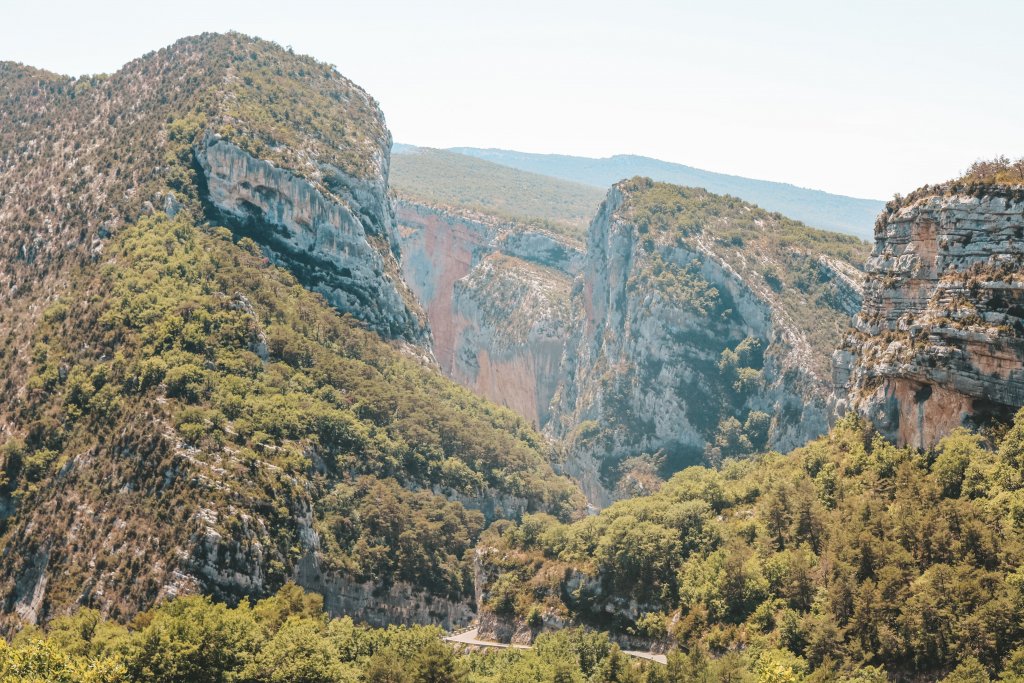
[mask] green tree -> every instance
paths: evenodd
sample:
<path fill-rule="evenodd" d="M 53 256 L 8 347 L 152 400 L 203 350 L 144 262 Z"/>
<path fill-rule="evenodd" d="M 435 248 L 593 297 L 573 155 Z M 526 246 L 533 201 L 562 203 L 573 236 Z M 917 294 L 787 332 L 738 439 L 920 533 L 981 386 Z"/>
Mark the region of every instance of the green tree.
<path fill-rule="evenodd" d="M 254 658 L 246 666 L 241 675 L 242 679 L 260 683 L 340 683 L 354 677 L 354 673 L 341 663 L 339 653 L 324 633 L 325 624 L 322 618 L 291 616 L 281 627 L 260 649 Z"/>
<path fill-rule="evenodd" d="M 7 683 L 127 683 L 131 680 L 127 675 L 125 666 L 118 656 L 107 656 L 95 658 L 74 656 L 54 645 L 37 639 L 17 647 L 12 647 L 0 638 L 0 681 Z"/>
<path fill-rule="evenodd" d="M 262 642 L 262 634 L 249 609 L 243 606 L 232 610 L 221 604 L 212 604 L 207 597 L 183 597 L 171 601 L 151 611 L 149 622 L 142 630 L 134 634 L 126 648 L 125 659 L 129 674 L 135 680 L 150 680 L 162 683 L 227 683 L 254 658 Z"/>
<path fill-rule="evenodd" d="M 948 675 L 943 679 L 943 683 L 989 683 L 991 679 L 985 667 L 974 657 L 967 657 Z"/>
<path fill-rule="evenodd" d="M 451 649 L 448 645 L 439 641 L 434 641 L 422 650 L 412 663 L 414 683 L 463 683 L 468 680 L 468 674 Z"/>
<path fill-rule="evenodd" d="M 367 683 L 413 683 L 413 676 L 408 667 L 408 662 L 404 660 L 395 653 L 388 651 L 382 651 L 373 655 L 366 664 L 363 676 Z"/>

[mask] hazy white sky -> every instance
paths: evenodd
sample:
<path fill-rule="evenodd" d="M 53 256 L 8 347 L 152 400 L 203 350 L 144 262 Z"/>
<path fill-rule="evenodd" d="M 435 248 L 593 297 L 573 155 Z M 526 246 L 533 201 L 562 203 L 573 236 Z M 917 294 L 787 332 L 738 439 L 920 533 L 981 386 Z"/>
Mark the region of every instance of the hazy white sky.
<path fill-rule="evenodd" d="M 188 34 L 232 29 L 270 39 L 333 64 L 379 99 L 396 141 L 438 147 L 462 145 L 596 156 L 633 152 L 716 171 L 786 182 L 856 196 L 883 198 L 953 176 L 979 157 L 1024 155 L 1024 94 L 1019 73 L 1024 1 L 994 0 L 973 5 L 962 0 L 773 0 L 624 0 L 487 2 L 483 0 L 360 1 L 254 0 L 224 2 L 185 0 L 157 4 L 138 0 L 0 0 L 0 57 L 68 74 L 115 71 L 124 62 Z"/>

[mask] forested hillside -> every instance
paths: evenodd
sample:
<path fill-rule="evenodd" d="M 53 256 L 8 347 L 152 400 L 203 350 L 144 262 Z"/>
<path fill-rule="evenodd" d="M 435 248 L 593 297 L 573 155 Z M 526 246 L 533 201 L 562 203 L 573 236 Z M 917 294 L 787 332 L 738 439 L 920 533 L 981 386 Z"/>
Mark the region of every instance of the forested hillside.
<path fill-rule="evenodd" d="M 1010 430 L 985 436 L 962 431 L 952 433 L 927 452 L 892 446 L 857 418 L 844 419 L 829 435 L 785 455 L 775 453 L 725 463 L 721 469 L 691 468 L 677 474 L 656 494 L 616 503 L 598 515 L 567 526 L 546 515 L 527 516 L 521 524 L 494 525 L 481 541 L 492 579 L 485 589 L 485 603 L 496 619 L 551 626 L 572 622 L 628 634 L 688 652 L 692 664 L 720 671 L 727 661 L 754 670 L 765 652 L 781 653 L 794 675 L 777 680 L 885 680 L 886 675 L 902 680 L 936 680 L 958 667 L 967 672 L 948 680 L 985 680 L 1002 672 L 1003 680 L 1020 680 L 1024 658 L 1024 631 L 1019 616 L 1024 604 L 1024 523 L 1024 416 L 1022 412 Z"/>
<path fill-rule="evenodd" d="M 894 447 L 856 419 L 843 420 L 829 435 L 789 454 L 730 461 L 720 469 L 695 467 L 679 473 L 656 494 L 617 503 L 600 514 L 567 525 L 544 513 L 494 525 L 481 537 L 483 625 L 493 629 L 508 621 L 533 638 L 533 649 L 456 655 L 436 628 L 367 629 L 346 618 L 327 620 L 320 598 L 288 585 L 274 598 L 232 609 L 198 598 L 179 598 L 139 616 L 126 627 L 105 621 L 89 609 L 52 621 L 45 631 L 26 629 L 0 652 L 0 672 L 9 675 L 49 672 L 49 680 L 130 681 L 468 681 L 587 681 L 591 683 L 683 681 L 777 682 L 922 680 L 956 683 L 1024 680 L 1024 631 L 1018 618 L 1024 602 L 1022 514 L 1024 505 L 1024 413 L 1008 431 L 984 436 L 957 431 L 927 453 Z M 626 659 L 602 630 L 634 646 L 669 648 L 667 667 Z"/>
<path fill-rule="evenodd" d="M 6 681 L 60 683 L 333 683 L 495 683 L 507 681 L 556 681 L 560 683 L 668 683 L 686 672 L 684 660 L 673 660 L 669 667 L 629 659 L 604 635 L 575 629 L 540 637 L 532 650 L 492 651 L 459 655 L 441 641 L 442 629 L 430 626 L 367 628 L 346 617 L 331 619 L 322 610 L 323 598 L 287 584 L 274 597 L 232 608 L 198 597 L 180 598 L 143 613 L 127 627 L 104 620 L 95 610 L 84 609 L 51 622 L 45 631 L 29 628 L 18 635 L 10 646 L 0 639 L 0 675 Z"/>

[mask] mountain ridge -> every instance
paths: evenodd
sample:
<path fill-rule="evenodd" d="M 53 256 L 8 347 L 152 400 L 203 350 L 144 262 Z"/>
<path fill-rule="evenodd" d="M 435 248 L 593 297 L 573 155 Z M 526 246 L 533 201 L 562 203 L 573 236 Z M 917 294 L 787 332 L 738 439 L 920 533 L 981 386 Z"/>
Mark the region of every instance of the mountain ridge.
<path fill-rule="evenodd" d="M 784 183 L 715 172 L 648 157 L 624 154 L 603 158 L 578 157 L 570 155 L 527 153 L 493 148 L 451 147 L 450 151 L 473 156 L 528 171 L 605 188 L 625 178 L 642 176 L 679 185 L 702 188 L 714 193 L 736 196 L 770 211 L 776 211 L 814 227 L 851 234 L 867 241 L 873 240 L 874 217 L 884 208 L 885 201 L 845 196 Z"/>

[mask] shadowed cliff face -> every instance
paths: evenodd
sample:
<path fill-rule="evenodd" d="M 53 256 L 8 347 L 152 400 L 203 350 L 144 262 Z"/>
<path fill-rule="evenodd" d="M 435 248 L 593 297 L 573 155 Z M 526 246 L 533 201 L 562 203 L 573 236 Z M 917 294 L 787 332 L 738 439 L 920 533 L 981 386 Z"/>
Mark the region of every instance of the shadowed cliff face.
<path fill-rule="evenodd" d="M 322 188 L 269 162 L 254 158 L 232 143 L 207 134 L 195 150 L 196 162 L 203 175 L 204 197 L 211 220 L 228 225 L 259 243 L 272 261 L 292 271 L 309 288 L 320 293 L 340 312 L 352 314 L 386 337 L 425 342 L 426 326 L 411 294 L 400 277 L 396 256 L 400 250 L 390 202 L 386 195 L 386 162 L 380 173 L 362 177 L 351 176 L 334 167 L 327 167 Z M 386 160 L 389 138 L 380 139 L 382 157 Z"/>
<path fill-rule="evenodd" d="M 1024 259 L 1024 198 L 1019 188 L 951 185 L 920 190 L 902 203 L 891 203 L 876 226 L 876 244 L 868 265 L 863 309 L 855 319 L 855 330 L 834 357 L 840 409 L 854 409 L 869 417 L 884 434 L 902 444 L 927 448 L 955 427 L 1008 418 L 1024 401 L 1024 280 L 1020 275 Z"/>

